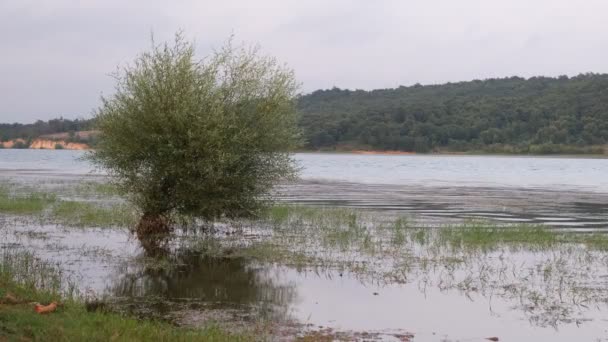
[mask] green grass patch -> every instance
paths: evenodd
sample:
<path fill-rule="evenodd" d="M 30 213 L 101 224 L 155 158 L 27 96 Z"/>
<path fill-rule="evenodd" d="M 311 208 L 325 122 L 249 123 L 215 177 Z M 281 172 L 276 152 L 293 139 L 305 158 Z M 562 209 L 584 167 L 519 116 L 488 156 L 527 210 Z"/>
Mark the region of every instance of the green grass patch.
<path fill-rule="evenodd" d="M 84 303 L 72 297 L 62 296 L 56 282 L 61 280 L 61 273 L 48 263 L 34 257 L 29 252 L 14 252 L 10 254 L 5 253 L 0 264 L 0 296 L 5 300 L 7 294 L 18 301 L 0 304 L 0 340 L 18 341 L 22 340 L 47 341 L 245 341 L 257 340 L 252 336 L 231 334 L 214 326 L 197 329 L 178 328 L 165 322 L 142 320 L 110 312 L 87 312 Z M 34 303 L 49 304 L 52 300 L 63 304 L 54 312 L 43 316 L 34 311 Z M 44 278 L 52 280 L 50 284 L 45 285 Z"/>
<path fill-rule="evenodd" d="M 20 298 L 25 298 L 34 301 L 46 302 L 58 297 L 62 289 L 69 287 L 62 284 L 63 278 L 62 274 L 55 266 L 48 262 L 43 261 L 37 258 L 30 252 L 20 250 L 16 251 L 5 249 L 2 253 L 0 263 L 0 298 L 4 298 L 6 294 L 10 292 Z"/>
<path fill-rule="evenodd" d="M 0 308 L 0 336 L 12 340 L 61 341 L 254 341 L 252 337 L 242 336 L 231 334 L 213 326 L 198 330 L 176 327 L 166 323 L 155 321 L 143 321 L 111 313 L 87 312 L 83 305 L 76 303 L 66 303 L 63 308 L 59 308 L 57 312 L 46 315 L 40 315 L 34 312 L 32 305 L 8 305 Z"/>
<path fill-rule="evenodd" d="M 460 225 L 444 227 L 439 229 L 438 239 L 442 242 L 458 247 L 490 247 L 503 244 L 506 245 L 523 245 L 550 246 L 558 241 L 557 234 L 544 226 L 538 225 L 530 225 L 524 224 L 512 226 L 502 226 L 487 222 L 468 222 Z"/>
<path fill-rule="evenodd" d="M 88 227 L 100 227 L 117 226 L 128 227 L 133 225 L 136 221 L 136 214 L 133 208 L 125 204 L 118 204 L 106 207 L 87 202 L 67 201 L 62 201 L 52 208 L 52 214 L 55 219 L 63 224 L 71 226 Z"/>
<path fill-rule="evenodd" d="M 56 202 L 56 196 L 52 194 L 35 192 L 26 194 L 12 194 L 7 187 L 3 186 L 0 189 L 0 213 L 19 215 L 27 215 L 41 213 L 50 205 Z"/>
<path fill-rule="evenodd" d="M 110 183 L 105 183 L 89 181 L 80 183 L 74 188 L 75 193 L 80 195 L 89 196 L 108 197 L 119 196 L 120 192 L 118 188 L 114 185 Z"/>
<path fill-rule="evenodd" d="M 437 229 L 436 243 L 448 245 L 460 248 L 494 248 L 502 246 L 531 248 L 535 249 L 550 248 L 560 244 L 582 244 L 593 250 L 608 250 L 608 234 L 602 233 L 588 233 L 572 232 L 557 230 L 543 225 L 533 224 L 501 225 L 485 221 L 475 221 L 453 226 L 443 227 Z"/>

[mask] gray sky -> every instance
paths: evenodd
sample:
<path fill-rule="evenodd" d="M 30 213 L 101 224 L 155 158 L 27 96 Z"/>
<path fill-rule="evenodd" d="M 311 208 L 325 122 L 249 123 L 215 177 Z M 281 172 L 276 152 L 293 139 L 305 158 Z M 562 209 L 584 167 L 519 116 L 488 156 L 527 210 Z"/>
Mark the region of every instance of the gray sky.
<path fill-rule="evenodd" d="M 584 72 L 608 73 L 608 1 L 604 0 L 365 0 L 300 0 L 212 1 L 190 0 L 168 1 L 144 0 L 47 0 L 0 0 L 0 122 L 31 122 L 38 119 L 88 117 L 99 104 L 99 95 L 112 93 L 113 81 L 108 75 L 117 65 L 127 63 L 148 47 L 152 30 L 157 40 L 168 40 L 181 27 L 188 37 L 196 42 L 198 54 L 202 56 L 221 44 L 233 32 L 239 41 L 259 43 L 266 54 L 273 55 L 294 69 L 306 92 L 321 88 L 371 89 L 487 78 L 492 77 L 576 74 Z"/>

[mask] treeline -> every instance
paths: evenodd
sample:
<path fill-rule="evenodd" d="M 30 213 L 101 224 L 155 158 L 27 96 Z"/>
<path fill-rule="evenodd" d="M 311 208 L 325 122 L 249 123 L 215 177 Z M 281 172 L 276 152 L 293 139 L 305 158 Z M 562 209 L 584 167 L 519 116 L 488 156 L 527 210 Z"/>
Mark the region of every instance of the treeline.
<path fill-rule="evenodd" d="M 527 79 L 516 77 L 422 86 L 422 85 L 368 91 L 339 89 L 321 90 L 302 96 L 298 100 L 299 121 L 304 139 L 304 148 L 308 150 L 352 150 L 356 149 L 393 150 L 422 152 L 441 151 L 548 154 L 553 153 L 602 153 L 608 141 L 608 74 L 583 74 L 575 77 L 535 77 Z M 71 120 L 61 118 L 29 124 L 0 124 L 0 140 L 4 141 L 19 138 L 29 141 L 42 135 L 90 130 L 94 126 L 92 120 L 81 119 Z"/>
<path fill-rule="evenodd" d="M 61 118 L 45 121 L 39 120 L 31 124 L 26 124 L 14 123 L 10 124 L 6 123 L 0 123 L 0 141 L 6 141 L 16 139 L 22 139 L 25 141 L 30 141 L 44 135 L 59 133 L 74 133 L 80 131 L 84 131 L 92 129 L 94 123 L 89 119 L 77 119 L 73 120 Z M 75 141 L 78 139 L 76 135 L 71 135 Z"/>
<path fill-rule="evenodd" d="M 306 142 L 306 148 L 314 150 L 357 149 L 396 150 L 421 152 L 438 151 L 476 151 L 518 153 L 602 153 L 602 146 L 608 142 L 608 74 L 583 74 L 572 78 L 564 76 L 553 78 L 546 77 L 493 79 L 425 86 L 420 85 L 370 91 L 333 89 L 316 91 L 299 99 L 300 122 Z"/>

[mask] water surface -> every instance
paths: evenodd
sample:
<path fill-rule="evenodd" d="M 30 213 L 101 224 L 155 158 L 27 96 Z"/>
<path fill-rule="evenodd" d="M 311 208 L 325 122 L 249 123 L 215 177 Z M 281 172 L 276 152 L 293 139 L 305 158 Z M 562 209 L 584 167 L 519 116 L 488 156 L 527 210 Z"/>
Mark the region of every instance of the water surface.
<path fill-rule="evenodd" d="M 302 269 L 257 263 L 253 260 L 208 258 L 187 249 L 178 251 L 170 257 L 176 268 L 164 269 L 142 262 L 142 250 L 126 229 L 77 229 L 31 222 L 20 222 L 4 216 L 0 222 L 2 249 L 25 248 L 36 251 L 39 257 L 56 262 L 74 276 L 81 291 L 110 297 L 126 311 L 144 316 L 159 315 L 177 324 L 196 326 L 215 320 L 254 323 L 261 317 L 284 322 L 285 336 L 306 330 L 330 328 L 336 331 L 375 333 L 378 339 L 397 340 L 400 333 L 413 332 L 416 341 L 485 341 L 486 337 L 499 336 L 501 341 L 600 341 L 608 336 L 605 304 L 565 301 L 554 308 L 559 317 L 547 316 L 534 311 L 545 304 L 531 305 L 530 298 L 513 298 L 480 289 L 468 291 L 445 287 L 444 277 L 451 276 L 446 266 L 424 272 L 413 270 L 410 281 L 401 284 L 364 281 L 352 274 L 335 270 Z M 470 218 L 486 218 L 506 222 L 542 223 L 560 229 L 602 230 L 608 227 L 608 159 L 470 156 L 392 156 L 325 154 L 296 154 L 296 158 L 302 168 L 301 181 L 276 187 L 276 195 L 279 200 L 291 203 L 359 208 L 382 214 L 410 215 L 428 224 L 442 224 Z M 94 172 L 78 151 L 0 150 L 0 180 L 40 186 L 104 178 L 103 172 Z M 516 254 L 514 266 L 526 265 L 517 276 L 528 277 L 538 273 L 534 258 L 553 257 L 560 251 L 543 254 Z M 607 288 L 606 264 L 597 258 L 592 268 L 579 270 L 594 275 L 594 281 L 581 291 Z M 490 262 L 503 262 L 505 254 L 489 257 Z M 504 284 L 504 290 L 511 289 L 510 284 Z M 538 288 L 539 293 L 548 289 Z"/>

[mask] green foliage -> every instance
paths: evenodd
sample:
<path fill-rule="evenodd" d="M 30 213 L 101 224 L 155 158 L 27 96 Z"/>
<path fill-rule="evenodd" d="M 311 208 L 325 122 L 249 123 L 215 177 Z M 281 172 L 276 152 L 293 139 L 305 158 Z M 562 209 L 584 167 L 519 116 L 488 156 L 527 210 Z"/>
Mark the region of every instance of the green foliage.
<path fill-rule="evenodd" d="M 63 145 L 58 143 L 56 143 L 54 147 L 54 149 L 59 150 L 64 149 Z"/>
<path fill-rule="evenodd" d="M 608 78 L 607 74 L 584 74 L 570 78 L 563 76 L 558 78 L 536 77 L 525 79 L 517 77 L 471 81 L 439 85 L 403 87 L 368 91 L 360 90 L 353 91 L 340 89 L 320 90 L 299 98 L 300 123 L 309 149 L 363 148 L 425 152 L 434 150 L 445 151 L 483 151 L 503 153 L 603 153 L 602 147 L 589 147 L 608 143 Z"/>
<path fill-rule="evenodd" d="M 96 114 L 97 126 L 101 132 L 96 149 L 90 156 L 92 161 L 108 170 L 121 190 L 140 208 L 144 215 L 161 216 L 181 214 L 210 219 L 224 215 L 232 217 L 251 214 L 264 205 L 271 186 L 279 180 L 294 175 L 294 165 L 288 151 L 296 147 L 298 140 L 294 100 L 298 86 L 291 71 L 278 64 L 273 58 L 260 56 L 256 48 L 234 47 L 230 42 L 203 60 L 196 60 L 193 46 L 178 34 L 173 45 L 166 44 L 154 45 L 151 50 L 139 56 L 133 64 L 115 75 L 117 81 L 116 94 L 103 100 L 103 105 Z"/>
<path fill-rule="evenodd" d="M 48 121 L 39 120 L 32 124 L 23 124 L 15 123 L 11 124 L 7 123 L 0 123 L 0 141 L 5 141 L 18 138 L 26 140 L 32 140 L 42 135 L 75 131 L 87 130 L 91 128 L 93 124 L 93 120 L 81 119 L 72 120 L 61 117 L 56 119 L 52 119 Z"/>

